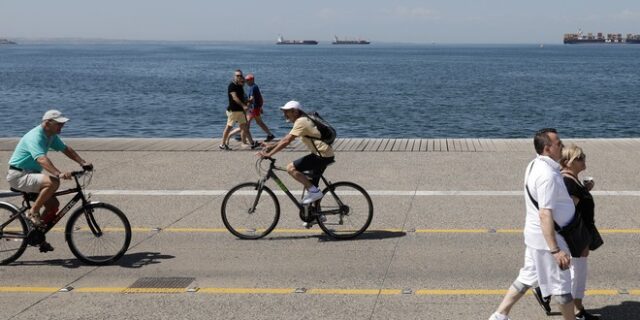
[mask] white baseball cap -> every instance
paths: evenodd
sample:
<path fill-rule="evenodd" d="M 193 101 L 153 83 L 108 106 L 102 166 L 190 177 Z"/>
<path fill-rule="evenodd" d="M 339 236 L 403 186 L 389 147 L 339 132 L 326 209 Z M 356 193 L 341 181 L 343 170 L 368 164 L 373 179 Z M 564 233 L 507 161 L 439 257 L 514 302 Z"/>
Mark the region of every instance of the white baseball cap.
<path fill-rule="evenodd" d="M 53 109 L 48 111 L 43 115 L 42 121 L 51 120 L 53 120 L 59 123 L 64 123 L 68 121 L 69 121 L 69 119 L 63 116 L 61 112 L 57 110 Z"/>
<path fill-rule="evenodd" d="M 300 110 L 302 109 L 302 105 L 297 101 L 293 101 L 293 100 L 288 102 L 283 106 L 279 108 L 282 110 L 287 110 L 296 109 Z"/>

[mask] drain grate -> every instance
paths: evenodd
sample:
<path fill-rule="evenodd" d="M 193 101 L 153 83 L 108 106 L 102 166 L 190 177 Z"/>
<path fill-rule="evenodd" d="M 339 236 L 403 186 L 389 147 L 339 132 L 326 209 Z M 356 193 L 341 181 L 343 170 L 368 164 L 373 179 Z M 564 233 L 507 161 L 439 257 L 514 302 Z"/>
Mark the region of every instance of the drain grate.
<path fill-rule="evenodd" d="M 123 293 L 184 293 L 189 286 L 196 278 L 191 277 L 144 277 L 139 279 L 123 291 Z"/>

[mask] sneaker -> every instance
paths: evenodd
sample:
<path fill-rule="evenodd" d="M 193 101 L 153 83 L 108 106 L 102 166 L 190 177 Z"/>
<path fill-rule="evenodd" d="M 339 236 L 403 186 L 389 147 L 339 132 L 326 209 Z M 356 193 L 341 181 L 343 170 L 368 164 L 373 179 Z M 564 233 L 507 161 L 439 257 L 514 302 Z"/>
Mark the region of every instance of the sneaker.
<path fill-rule="evenodd" d="M 323 193 L 320 191 L 316 191 L 318 192 L 308 192 L 303 199 L 302 203 L 303 205 L 310 204 L 321 199 L 323 197 Z"/>
<path fill-rule="evenodd" d="M 275 136 L 273 135 L 268 135 L 265 140 L 265 142 L 269 142 L 275 139 Z"/>
<path fill-rule="evenodd" d="M 251 149 L 255 149 L 261 147 L 261 143 L 257 141 L 253 141 L 255 142 L 251 145 Z"/>
<path fill-rule="evenodd" d="M 26 214 L 26 216 L 31 222 L 34 226 L 39 226 L 43 223 L 42 222 L 39 215 L 28 211 Z"/>
<path fill-rule="evenodd" d="M 222 144 L 220 146 L 219 144 L 219 148 L 222 150 L 229 151 L 232 149 L 226 144 Z"/>
<path fill-rule="evenodd" d="M 53 247 L 47 242 L 45 241 L 40 244 L 39 249 L 40 252 L 45 253 L 50 251 L 54 251 L 54 247 Z"/>
<path fill-rule="evenodd" d="M 488 320 L 511 320 L 508 316 L 500 314 L 496 312 L 492 314 Z"/>
<path fill-rule="evenodd" d="M 592 314 L 588 313 L 585 309 L 582 309 L 579 313 L 574 316 L 576 316 L 576 320 L 600 320 L 601 318 Z"/>
<path fill-rule="evenodd" d="M 532 291 L 532 292 L 538 303 L 545 312 L 547 316 L 551 314 L 550 299 L 551 301 L 550 296 L 546 297 L 543 297 L 541 291 L 539 287 L 535 287 Z"/>

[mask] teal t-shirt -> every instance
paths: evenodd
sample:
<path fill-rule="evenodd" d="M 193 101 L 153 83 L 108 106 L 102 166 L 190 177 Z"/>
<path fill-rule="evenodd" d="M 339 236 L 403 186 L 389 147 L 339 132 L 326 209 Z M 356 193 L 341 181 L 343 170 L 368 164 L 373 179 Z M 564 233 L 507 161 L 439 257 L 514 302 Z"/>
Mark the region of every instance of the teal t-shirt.
<path fill-rule="evenodd" d="M 28 171 L 41 172 L 42 168 L 36 160 L 41 157 L 46 155 L 49 150 L 62 151 L 66 150 L 66 146 L 57 135 L 48 137 L 40 124 L 22 137 L 17 146 L 8 164 Z"/>

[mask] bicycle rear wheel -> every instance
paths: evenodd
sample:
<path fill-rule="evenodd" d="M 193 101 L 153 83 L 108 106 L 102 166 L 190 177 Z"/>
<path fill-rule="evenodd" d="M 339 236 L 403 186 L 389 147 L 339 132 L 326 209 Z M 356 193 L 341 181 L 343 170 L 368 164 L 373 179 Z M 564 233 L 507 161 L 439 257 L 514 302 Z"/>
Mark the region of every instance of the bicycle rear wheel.
<path fill-rule="evenodd" d="M 348 182 L 337 182 L 327 187 L 323 192 L 324 196 L 320 201 L 318 213 L 325 218 L 318 217 L 317 221 L 321 229 L 330 236 L 337 239 L 352 239 L 363 233 L 367 229 L 371 222 L 373 215 L 373 205 L 371 199 L 366 191 L 361 187 L 354 183 Z"/>
<path fill-rule="evenodd" d="M 221 207 L 221 214 L 224 225 L 230 232 L 239 238 L 244 239 L 259 239 L 269 234 L 275 227 L 279 219 L 280 211 L 279 203 L 274 193 L 268 187 L 263 186 L 260 193 L 258 183 L 249 182 L 238 185 L 231 189 L 224 197 Z"/>
<path fill-rule="evenodd" d="M 0 265 L 5 265 L 14 261 L 23 254 L 27 246 L 26 238 L 28 233 L 28 229 L 23 217 L 19 215 L 0 231 Z M 18 213 L 13 207 L 5 203 L 0 203 L 0 222 L 3 223 L 9 221 L 9 218 Z"/>
<path fill-rule="evenodd" d="M 67 224 L 65 233 L 67 242 L 72 253 L 80 260 L 88 264 L 95 265 L 104 265 L 115 261 L 122 257 L 127 250 L 131 240 L 131 228 L 128 220 L 122 211 L 111 205 L 103 203 L 91 203 L 75 211 L 70 218 Z"/>

